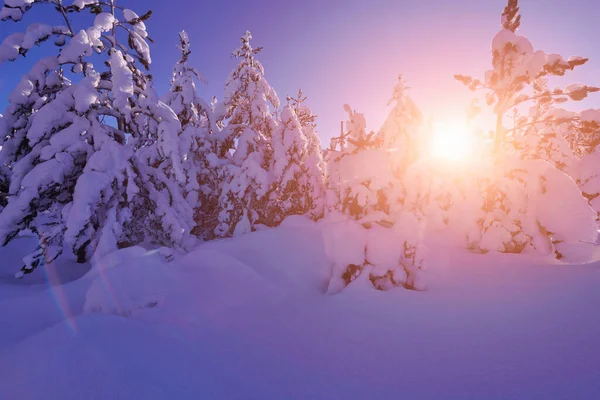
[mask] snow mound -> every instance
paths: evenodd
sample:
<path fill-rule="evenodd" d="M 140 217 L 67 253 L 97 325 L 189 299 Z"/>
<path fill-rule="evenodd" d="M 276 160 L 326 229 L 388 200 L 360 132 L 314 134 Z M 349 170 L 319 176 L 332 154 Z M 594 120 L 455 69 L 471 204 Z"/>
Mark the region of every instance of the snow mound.
<path fill-rule="evenodd" d="M 167 263 L 160 250 L 147 251 L 139 246 L 112 252 L 102 258 L 88 275 L 93 281 L 86 295 L 84 311 L 88 313 L 99 313 L 133 317 L 160 322 L 171 321 L 196 321 L 201 320 L 222 321 L 224 315 L 239 312 L 246 303 L 269 310 L 287 296 L 303 293 L 323 293 L 329 277 L 330 266 L 324 254 L 322 238 L 319 229 L 313 224 L 294 228 L 284 227 L 258 232 L 227 240 L 209 242 L 188 253 Z M 265 251 L 264 243 L 270 243 L 272 251 Z M 192 314 L 188 311 L 192 306 L 196 313 Z"/>
<path fill-rule="evenodd" d="M 83 312 L 110 314 L 134 317 L 159 322 L 169 322 L 194 319 L 214 318 L 237 309 L 246 302 L 251 301 L 260 303 L 260 299 L 268 299 L 276 296 L 276 290 L 250 267 L 223 253 L 212 250 L 198 250 L 190 253 L 176 262 L 166 263 L 161 257 L 158 251 L 147 252 L 142 256 L 114 266 L 104 271 L 94 280 L 87 293 Z M 197 314 L 189 313 L 190 306 Z M 151 314 L 147 313 L 151 309 L 157 309 Z"/>
<path fill-rule="evenodd" d="M 94 312 L 126 316 L 134 313 L 139 310 L 156 307 L 164 304 L 166 298 L 169 291 L 173 286 L 173 276 L 169 270 L 169 265 L 165 264 L 157 252 L 147 252 L 137 246 L 130 249 L 119 250 L 104 257 L 104 264 L 96 267 L 101 269 L 98 276 L 92 283 L 86 295 L 84 311 L 89 313 Z"/>
<path fill-rule="evenodd" d="M 294 223 L 295 227 L 286 226 L 255 232 L 226 240 L 208 242 L 187 256 L 186 260 L 202 260 L 204 251 L 214 250 L 227 255 L 244 264 L 251 267 L 258 275 L 278 286 L 284 287 L 289 291 L 305 291 L 323 293 L 328 282 L 331 268 L 325 253 L 322 231 L 320 225 L 312 223 L 305 226 L 300 226 L 298 218 Z M 290 222 L 296 220 L 292 218 Z"/>
<path fill-rule="evenodd" d="M 368 239 L 367 230 L 356 221 L 348 220 L 343 221 L 324 223 L 323 230 L 323 239 L 325 244 L 326 254 L 328 258 L 334 265 L 347 266 L 351 264 L 360 265 L 364 264 L 366 247 Z"/>

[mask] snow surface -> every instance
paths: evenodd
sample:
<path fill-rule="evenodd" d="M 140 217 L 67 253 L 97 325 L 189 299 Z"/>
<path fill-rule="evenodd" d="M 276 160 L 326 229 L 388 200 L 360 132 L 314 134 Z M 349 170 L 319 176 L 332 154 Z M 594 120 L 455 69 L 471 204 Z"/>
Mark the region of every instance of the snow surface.
<path fill-rule="evenodd" d="M 205 244 L 168 264 L 162 251 L 147 251 L 137 246 L 110 254 L 91 269 L 63 257 L 57 266 L 39 269 L 19 282 L 11 278 L 21 256 L 35 245 L 33 238 L 19 238 L 0 253 L 0 398 L 14 399 L 244 398 L 249 399 L 396 399 L 401 398 L 490 399 L 600 399 L 600 312 L 600 262 L 577 266 L 550 263 L 539 255 L 467 254 L 442 245 L 435 235 L 428 235 L 428 245 L 437 250 L 429 254 L 428 291 L 420 292 L 399 288 L 384 292 L 374 290 L 365 279 L 358 279 L 338 295 L 324 295 L 331 273 L 326 224 L 316 224 L 296 216 L 287 220 L 281 227 Z"/>

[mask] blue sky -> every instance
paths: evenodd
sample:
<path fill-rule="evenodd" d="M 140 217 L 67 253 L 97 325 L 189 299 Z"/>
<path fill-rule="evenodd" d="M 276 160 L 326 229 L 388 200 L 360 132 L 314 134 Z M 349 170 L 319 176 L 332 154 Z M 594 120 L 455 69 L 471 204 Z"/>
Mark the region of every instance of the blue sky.
<path fill-rule="evenodd" d="M 248 29 L 254 34 L 253 45 L 265 47 L 259 57 L 266 69 L 266 77 L 282 99 L 302 88 L 309 99 L 309 104 L 318 115 L 319 132 L 325 140 L 338 132 L 340 120 L 344 119 L 343 104 L 348 103 L 359 112 L 365 112 L 370 128 L 377 129 L 386 115 L 386 105 L 399 72 L 404 74 L 411 88 L 411 94 L 423 110 L 441 120 L 462 117 L 471 95 L 453 79 L 454 72 L 481 76 L 490 64 L 489 42 L 499 28 L 500 15 L 506 0 L 424 0 L 420 1 L 386 0 L 359 1 L 355 0 L 253 1 L 230 0 L 226 1 L 162 1 L 122 0 L 117 3 L 141 14 L 151 8 L 154 13 L 147 25 L 154 42 L 152 71 L 159 93 L 166 91 L 173 64 L 178 60 L 177 33 L 182 29 L 188 31 L 192 44 L 191 62 L 207 77 L 209 85 L 200 87 L 200 94 L 209 99 L 214 95 L 221 99 L 224 81 L 236 62 L 228 56 L 238 45 L 241 34 Z M 600 85 L 600 24 L 596 21 L 600 11 L 600 0 L 521 0 L 522 24 L 520 32 L 531 40 L 535 48 L 565 56 L 578 55 L 590 57 L 590 62 L 561 81 L 565 84 L 576 82 Z M 4 109 L 8 95 L 30 63 L 27 59 L 0 65 L 0 109 Z M 28 22 L 47 22 L 48 6 L 41 6 L 19 23 L 5 22 L 0 24 L 0 35 L 2 39 L 12 32 L 25 29 Z M 600 95 L 583 105 L 600 109 Z M 49 49 L 33 49 L 29 58 L 38 57 Z"/>

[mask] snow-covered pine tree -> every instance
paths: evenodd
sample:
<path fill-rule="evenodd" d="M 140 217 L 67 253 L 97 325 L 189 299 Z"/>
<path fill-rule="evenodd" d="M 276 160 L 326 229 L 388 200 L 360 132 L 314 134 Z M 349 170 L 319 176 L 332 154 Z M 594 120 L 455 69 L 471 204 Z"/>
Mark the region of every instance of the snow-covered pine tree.
<path fill-rule="evenodd" d="M 291 106 L 298 119 L 303 133 L 307 141 L 307 156 L 305 160 L 305 166 L 309 177 L 308 181 L 312 191 L 312 200 L 313 206 L 309 214 L 312 218 L 317 219 L 324 215 L 325 207 L 325 187 L 326 163 L 323 158 L 323 150 L 320 139 L 316 130 L 316 119 L 317 117 L 305 103 L 307 97 L 303 96 L 302 90 L 299 91 L 296 97 L 288 97 Z"/>
<path fill-rule="evenodd" d="M 392 108 L 378 134 L 382 141 L 382 146 L 390 155 L 391 166 L 395 181 L 391 191 L 384 196 L 388 199 L 390 213 L 402 211 L 409 212 L 422 218 L 426 215 L 430 220 L 433 214 L 439 214 L 441 205 L 437 203 L 439 197 L 449 198 L 450 187 L 438 176 L 440 171 L 433 165 L 421 165 L 426 163 L 426 150 L 428 135 L 432 129 L 408 93 L 408 88 L 402 75 L 399 75 L 391 97 L 388 103 Z"/>
<path fill-rule="evenodd" d="M 421 240 L 423 225 L 423 208 L 428 196 L 428 190 L 422 179 L 415 178 L 415 170 L 410 168 L 418 153 L 418 134 L 421 122 L 420 113 L 405 92 L 405 85 L 401 80 L 394 90 L 395 106 L 388 117 L 384 126 L 377 135 L 373 132 L 367 133 L 365 117 L 345 105 L 349 118 L 346 124 L 347 132 L 332 140 L 327 171 L 329 215 L 333 212 L 341 213 L 357 221 L 366 229 L 365 257 L 362 262 L 346 265 L 336 262 L 330 288 L 335 291 L 339 290 L 340 283 L 347 284 L 358 276 L 366 275 L 375 288 L 382 289 L 402 285 L 408 288 L 423 288 L 420 275 L 424 259 L 424 248 Z M 397 159 L 401 153 L 406 159 Z"/>
<path fill-rule="evenodd" d="M 250 41 L 252 37 L 249 31 L 241 37 L 241 47 L 234 51 L 232 56 L 239 59 L 239 64 L 232 72 L 226 82 L 224 100 L 219 104 L 218 119 L 227 125 L 224 129 L 225 139 L 224 143 L 229 144 L 229 149 L 223 146 L 222 157 L 228 151 L 233 150 L 232 164 L 225 167 L 223 175 L 226 179 L 219 201 L 219 223 L 215 231 L 217 236 L 227 236 L 249 232 L 258 225 L 268 223 L 265 219 L 268 202 L 267 194 L 270 188 L 271 178 L 269 170 L 272 158 L 271 140 L 274 132 L 277 128 L 277 118 L 276 111 L 279 106 L 278 96 L 265 78 L 263 65 L 254 57 L 262 48 L 252 48 Z"/>
<path fill-rule="evenodd" d="M 314 117 L 308 108 L 301 103 L 305 100 L 300 90 L 297 99 L 288 98 L 289 104 L 284 107 L 280 114 L 280 124 L 273 134 L 272 141 L 273 156 L 270 170 L 273 174 L 272 181 L 268 196 L 267 209 L 262 219 L 268 226 L 276 226 L 286 217 L 292 215 L 309 215 L 315 219 L 323 214 L 324 184 L 324 173 L 322 169 L 321 151 L 318 138 L 315 131 Z M 295 110 L 301 111 L 304 125 L 300 121 Z M 307 137 L 304 132 L 311 136 Z"/>
<path fill-rule="evenodd" d="M 179 132 L 179 122 L 171 109 L 157 100 L 148 77 L 137 67 L 138 63 L 148 68 L 150 57 L 144 21 L 149 18 L 150 12 L 140 16 L 111 2 L 77 0 L 68 7 L 60 1 L 15 1 L 5 3 L 0 13 L 1 19 L 17 21 L 32 7 L 51 3 L 66 26 L 53 27 L 43 24 L 31 24 L 25 33 L 16 33 L 6 37 L 1 46 L 2 61 L 15 60 L 19 54 L 25 55 L 33 46 L 54 37 L 56 46 L 62 47 L 57 54 L 38 61 L 9 97 L 9 104 L 2 120 L 2 162 L 10 171 L 9 202 L 0 215 L 0 241 L 5 245 L 22 230 L 30 229 L 38 235 L 40 247 L 25 259 L 21 274 L 30 272 L 42 262 L 50 263 L 63 252 L 63 243 L 70 246 L 81 262 L 94 253 L 101 254 L 115 247 L 141 237 L 147 240 L 154 236 L 182 246 L 186 239 L 186 221 L 168 208 L 177 202 L 177 191 L 157 171 L 140 163 L 136 150 L 144 148 L 147 155 L 150 151 L 156 167 L 169 160 L 181 181 L 180 154 L 168 146 L 169 139 L 157 144 L 156 139 Z M 94 14 L 93 26 L 77 31 L 72 29 L 71 16 L 84 11 Z M 108 68 L 97 70 L 92 60 L 105 61 Z M 161 231 L 153 230 L 150 221 L 163 221 Z M 122 32 L 128 39 L 128 46 L 121 44 L 117 32 Z M 63 77 L 66 69 L 70 70 L 73 82 Z M 135 220 L 136 229 L 130 229 L 136 211 L 139 218 Z"/>
<path fill-rule="evenodd" d="M 334 262 L 335 266 L 329 291 L 336 292 L 360 276 L 366 276 L 375 288 L 380 289 L 403 285 L 408 288 L 423 289 L 420 273 L 424 259 L 424 248 L 421 240 L 423 225 L 423 208 L 427 195 L 427 188 L 418 177 L 409 183 L 405 174 L 410 168 L 411 161 L 398 162 L 395 145 L 404 144 L 407 158 L 412 152 L 412 141 L 406 139 L 417 134 L 413 129 L 418 129 L 417 118 L 420 114 L 410 99 L 397 96 L 398 104 L 389 117 L 385 126 L 378 134 L 367 132 L 365 117 L 345 105 L 349 118 L 346 124 L 347 131 L 337 138 L 333 138 L 328 157 L 328 214 L 332 217 L 339 213 L 356 221 L 353 229 L 365 229 L 364 260 L 357 253 L 351 264 L 343 261 L 349 259 L 346 254 L 339 254 Z M 403 191 L 400 176 L 411 190 Z M 414 173 L 409 173 L 410 178 L 416 177 Z M 403 109 L 408 114 L 402 116 Z M 347 254 L 355 254 L 349 250 Z"/>
<path fill-rule="evenodd" d="M 181 52 L 181 57 L 174 66 L 169 90 L 162 100 L 170 106 L 177 115 L 180 121 L 183 131 L 189 126 L 196 126 L 200 125 L 200 113 L 206 110 L 204 102 L 197 96 L 196 81 L 206 83 L 205 79 L 195 68 L 188 64 L 189 57 L 191 53 L 191 47 L 189 37 L 185 31 L 179 32 L 179 44 L 177 47 Z"/>
<path fill-rule="evenodd" d="M 0 238 L 4 245 L 24 229 L 30 229 L 39 236 L 40 248 L 26 258 L 25 272 L 38 265 L 42 256 L 49 262 L 56 258 L 62 251 L 64 225 L 60 223 L 64 206 L 71 201 L 75 183 L 74 177 L 81 173 L 91 149 L 87 142 L 78 139 L 91 128 L 89 121 L 79 115 L 79 111 L 85 111 L 89 102 L 96 99 L 85 90 L 98 80 L 99 76 L 88 75 L 79 88 L 71 85 L 63 73 L 63 65 L 82 68 L 67 50 L 59 55 L 39 60 L 24 77 L 9 97 L 9 103 L 2 122 L 2 149 L 1 156 L 3 166 L 10 170 L 9 203 L 0 216 Z M 55 45 L 64 45 L 66 39 L 75 37 L 66 16 L 67 9 L 60 4 L 56 4 L 59 12 L 64 13 L 66 26 L 53 27 L 45 24 L 33 24 L 23 33 L 12 34 L 3 41 L 1 47 L 2 61 L 14 61 L 18 55 L 26 55 L 34 44 L 40 44 L 55 36 Z M 41 2 L 17 2 L 3 5 L 0 17 L 17 21 L 33 6 Z M 99 16 L 97 28 L 93 27 L 93 35 L 97 41 L 104 27 Z M 82 31 L 77 37 L 77 44 L 85 39 L 91 52 L 91 45 L 86 32 Z"/>
<path fill-rule="evenodd" d="M 390 155 L 391 169 L 394 179 L 383 196 L 388 206 L 388 211 L 394 224 L 393 229 L 398 240 L 400 253 L 399 262 L 400 272 L 395 268 L 388 269 L 387 274 L 375 276 L 380 281 L 389 281 L 413 289 L 425 289 L 420 273 L 424 267 L 425 249 L 422 239 L 423 231 L 428 214 L 436 206 L 432 192 L 434 186 L 432 173 L 424 171 L 420 164 L 427 138 L 425 132 L 428 126 L 421 112 L 408 94 L 408 87 L 400 73 L 388 105 L 394 105 L 379 132 L 384 148 Z M 399 282 L 390 276 L 400 276 L 405 278 Z"/>
<path fill-rule="evenodd" d="M 63 206 L 67 203 L 74 184 L 72 179 L 63 179 L 53 187 L 44 187 L 46 200 L 36 202 L 33 198 L 40 188 L 30 188 L 21 205 L 17 203 L 17 194 L 28 185 L 41 187 L 47 184 L 35 181 L 33 174 L 25 181 L 26 176 L 42 161 L 46 161 L 47 157 L 42 157 L 42 149 L 51 144 L 48 140 L 39 142 L 39 132 L 46 128 L 44 118 L 51 117 L 58 118 L 50 113 L 43 114 L 35 124 L 33 116 L 45 106 L 52 103 L 60 92 L 70 87 L 70 81 L 64 77 L 63 70 L 56 57 L 48 57 L 38 61 L 22 79 L 8 99 L 9 103 L 0 122 L 0 161 L 5 188 L 3 198 L 4 207 L 0 219 L 0 241 L 5 245 L 22 230 L 30 229 L 39 236 L 40 247 L 25 258 L 25 267 L 31 270 L 38 265 L 43 250 L 50 261 L 58 256 L 62 250 L 62 232 L 55 229 L 55 221 L 61 218 L 60 214 Z M 23 33 L 15 33 L 5 38 L 0 46 L 0 62 L 15 61 L 19 55 L 26 56 L 33 45 L 39 45 L 53 37 L 57 46 L 63 45 L 70 28 L 63 26 L 51 26 L 44 24 L 33 24 Z M 19 21 L 32 4 L 25 2 L 13 2 L 12 7 L 5 4 L 0 12 L 0 18 L 4 21 L 8 19 Z M 59 154 L 58 158 L 46 165 L 42 164 L 36 171 L 51 170 L 51 163 L 59 175 L 64 159 L 63 155 Z M 55 135 L 54 143 L 63 148 L 68 146 L 69 131 Z M 68 114 L 63 125 L 76 127 L 79 120 Z M 74 150 L 73 157 L 65 163 L 76 163 L 81 169 L 81 158 Z M 33 137 L 27 137 L 33 129 Z M 13 205 L 7 208 L 10 199 Z"/>
<path fill-rule="evenodd" d="M 317 163 L 323 174 L 325 170 L 326 164 L 323 158 L 323 150 L 321 141 L 316 130 L 317 125 L 316 122 L 317 115 L 313 114 L 311 109 L 305 104 L 307 97 L 303 95 L 302 90 L 299 90 L 297 96 L 295 97 L 288 96 L 287 100 L 294 111 L 297 117 L 303 132 L 308 141 L 309 153 L 317 157 Z"/>
<path fill-rule="evenodd" d="M 190 234 L 193 224 L 193 208 L 186 199 L 188 149 L 180 144 L 181 125 L 174 111 L 159 99 L 153 88 L 152 81 L 147 79 L 145 89 L 138 99 L 140 112 L 135 115 L 137 126 L 141 127 L 141 131 L 132 130 L 132 137 L 127 141 L 135 152 L 130 162 L 136 179 L 134 183 L 140 190 L 129 193 L 129 186 L 126 190 L 129 203 L 124 210 L 130 218 L 124 225 L 122 245 L 136 244 L 144 242 L 153 245 L 160 245 L 177 249 L 188 249 L 194 241 Z M 109 242 L 108 250 L 114 246 L 114 242 Z"/>
<path fill-rule="evenodd" d="M 592 210 L 580 199 L 581 194 L 571 179 L 553 165 L 560 162 L 554 159 L 551 165 L 545 159 L 558 152 L 547 151 L 531 161 L 533 151 L 523 152 L 520 138 L 538 134 L 542 129 L 577 120 L 575 116 L 565 118 L 566 114 L 551 107 L 546 111 L 535 111 L 522 118 L 515 118 L 512 128 L 506 128 L 504 124 L 511 111 L 522 109 L 527 102 L 537 101 L 537 107 L 545 107 L 552 100 L 564 101 L 568 99 L 579 101 L 600 89 L 585 85 L 570 85 L 563 89 L 534 91 L 533 85 L 544 77 L 563 76 L 566 72 L 586 63 L 588 58 L 571 57 L 567 60 L 558 55 L 535 50 L 527 38 L 516 34 L 521 20 L 519 13 L 518 0 L 509 0 L 502 14 L 501 22 L 502 28 L 492 40 L 492 69 L 486 72 L 484 81 L 461 75 L 454 76 L 473 91 L 484 90 L 487 105 L 491 105 L 496 116 L 496 127 L 494 133 L 494 151 L 496 162 L 489 180 L 490 186 L 481 189 L 486 199 L 488 217 L 483 227 L 482 247 L 502 251 L 519 251 L 530 245 L 544 252 L 552 248 L 546 244 L 551 240 L 555 243 L 565 242 L 593 241 L 597 233 Z M 549 208 L 565 206 L 566 198 L 574 208 L 571 214 L 546 212 Z M 543 137 L 532 147 L 544 148 Z M 547 204 L 543 207 L 539 206 L 542 197 Z M 579 229 L 575 229 L 574 220 L 578 220 Z M 546 139 L 546 145 L 553 142 Z"/>
<path fill-rule="evenodd" d="M 360 218 L 377 211 L 390 215 L 403 209 L 403 200 L 408 190 L 404 176 L 409 167 L 416 161 L 423 145 L 422 134 L 424 123 L 421 113 L 406 92 L 407 88 L 401 76 L 399 80 L 394 89 L 392 97 L 389 103 L 394 105 L 384 124 L 377 134 L 373 132 L 367 133 L 364 116 L 352 110 L 348 105 L 344 106 L 350 117 L 346 124 L 347 130 L 342 136 L 332 139 L 332 148 L 329 154 L 328 179 L 329 207 Z M 411 196 L 417 194 L 425 200 L 424 186 L 420 186 L 419 190 L 410 187 Z"/>
<path fill-rule="evenodd" d="M 395 180 L 392 173 L 390 155 L 382 146 L 382 138 L 373 131 L 367 132 L 366 120 L 363 114 L 358 113 L 346 104 L 344 108 L 349 117 L 345 124 L 347 130 L 341 135 L 332 139 L 331 146 L 328 157 L 327 196 L 327 205 L 329 212 L 337 211 L 356 219 L 360 219 L 370 214 L 389 211 L 389 205 L 385 196 L 387 191 L 392 187 Z"/>
<path fill-rule="evenodd" d="M 421 131 L 424 122 L 422 114 L 418 108 L 407 93 L 408 89 L 402 75 L 398 75 L 398 82 L 394 88 L 392 97 L 387 104 L 393 106 L 378 134 L 382 136 L 385 146 L 394 152 L 394 160 L 397 164 L 395 167 L 398 173 L 402 174 L 408 165 L 416 161 L 423 145 Z"/>
<path fill-rule="evenodd" d="M 504 128 L 504 120 L 515 107 L 519 107 L 530 101 L 537 101 L 538 106 L 546 104 L 552 99 L 558 98 L 560 103 L 567 98 L 577 101 L 582 100 L 590 93 L 600 89 L 592 86 L 582 85 L 570 85 L 564 89 L 544 90 L 539 93 L 527 93 L 526 89 L 531 88 L 539 79 L 551 76 L 563 76 L 566 72 L 586 63 L 589 59 L 581 57 L 571 57 L 567 60 L 556 54 L 547 54 L 543 51 L 534 49 L 532 45 L 526 37 L 517 35 L 516 31 L 520 25 L 521 17 L 519 13 L 518 0 L 509 0 L 502 14 L 501 23 L 503 29 L 496 34 L 492 41 L 492 69 L 486 72 L 484 81 L 467 76 L 455 75 L 455 78 L 472 90 L 484 90 L 487 104 L 494 107 L 493 111 L 496 115 L 496 128 L 494 132 L 494 140 L 496 154 L 506 143 L 508 148 L 513 148 L 511 138 L 521 131 L 537 124 L 553 121 L 554 115 L 546 113 L 535 113 L 535 120 L 528 118 L 521 119 L 510 129 Z"/>
<path fill-rule="evenodd" d="M 196 81 L 207 83 L 201 74 L 189 64 L 189 57 L 191 53 L 190 42 L 187 32 L 183 31 L 179 35 L 180 43 L 178 47 L 181 52 L 181 57 L 174 68 L 169 91 L 164 97 L 163 101 L 174 110 L 180 120 L 182 131 L 179 138 L 180 150 L 189 157 L 184 161 L 187 176 L 186 189 L 186 197 L 194 209 L 194 216 L 195 226 L 192 233 L 204 239 L 213 238 L 218 218 L 218 205 L 222 184 L 223 166 L 228 164 L 231 158 L 229 153 L 220 154 L 221 142 L 220 129 L 217 125 L 212 107 L 197 94 Z"/>

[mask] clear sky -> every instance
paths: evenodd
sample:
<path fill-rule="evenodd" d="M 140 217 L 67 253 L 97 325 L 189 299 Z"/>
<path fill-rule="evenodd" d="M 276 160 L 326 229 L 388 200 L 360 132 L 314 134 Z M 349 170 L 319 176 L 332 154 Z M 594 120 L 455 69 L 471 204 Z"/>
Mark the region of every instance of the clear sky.
<path fill-rule="evenodd" d="M 359 112 L 364 112 L 371 129 L 378 129 L 387 112 L 386 105 L 399 73 L 403 73 L 411 88 L 411 95 L 425 112 L 440 120 L 462 118 L 471 95 L 452 78 L 454 73 L 482 75 L 492 62 L 488 44 L 499 28 L 500 14 L 507 0 L 305 0 L 299 1 L 267 0 L 186 0 L 155 1 L 145 0 L 121 0 L 117 3 L 141 14 L 150 8 L 155 12 L 147 25 L 154 42 L 152 71 L 159 93 L 166 90 L 173 65 L 178 59 L 177 42 L 179 30 L 186 29 L 192 42 L 192 62 L 208 79 L 210 85 L 200 87 L 200 94 L 209 99 L 214 95 L 221 99 L 225 79 L 236 63 L 229 55 L 239 44 L 239 38 L 245 30 L 251 30 L 254 36 L 253 45 L 265 47 L 259 58 L 266 68 L 266 77 L 282 99 L 302 88 L 309 99 L 309 104 L 318 115 L 319 133 L 325 140 L 339 132 L 340 121 L 345 118 L 342 106 L 346 102 Z M 581 82 L 600 86 L 600 0 L 521 0 L 522 25 L 519 32 L 529 38 L 536 49 L 565 56 L 578 55 L 590 57 L 590 62 L 564 79 L 563 83 Z M 5 109 L 7 96 L 30 63 L 26 59 L 0 65 L 0 109 Z M 15 30 L 24 30 L 27 22 L 43 22 L 49 6 L 41 7 L 18 24 L 10 22 L 0 23 L 0 35 L 2 39 Z M 596 95 L 585 107 L 600 108 L 600 96 Z M 44 54 L 44 49 L 34 49 L 31 56 Z"/>

